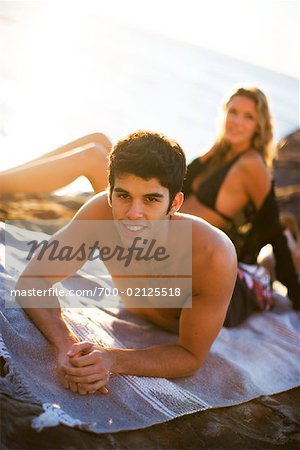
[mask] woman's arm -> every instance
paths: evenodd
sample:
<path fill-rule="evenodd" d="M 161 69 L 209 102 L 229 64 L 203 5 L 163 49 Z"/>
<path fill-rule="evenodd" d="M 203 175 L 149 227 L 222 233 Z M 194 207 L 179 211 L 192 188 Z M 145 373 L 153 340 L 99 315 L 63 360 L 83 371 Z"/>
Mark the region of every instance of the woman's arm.
<path fill-rule="evenodd" d="M 272 185 L 271 177 L 260 156 L 250 153 L 250 155 L 245 156 L 241 162 L 245 174 L 244 181 L 244 185 L 249 199 L 255 206 L 257 210 L 257 216 L 253 224 L 253 228 L 245 245 L 250 249 L 254 242 L 261 241 L 261 247 L 269 243 L 272 245 L 275 258 L 275 269 L 277 279 L 287 287 L 289 299 L 293 302 L 294 309 L 300 309 L 300 286 L 296 270 L 294 266 L 291 254 L 287 244 L 287 240 L 279 220 L 279 211 Z M 246 246 L 242 251 L 247 254 Z"/>
<path fill-rule="evenodd" d="M 263 160 L 259 154 L 255 151 L 249 151 L 239 159 L 240 167 L 242 174 L 242 183 L 245 193 L 248 198 L 250 202 L 254 204 L 257 211 L 260 209 L 266 197 L 270 190 L 272 182 L 271 176 Z"/>

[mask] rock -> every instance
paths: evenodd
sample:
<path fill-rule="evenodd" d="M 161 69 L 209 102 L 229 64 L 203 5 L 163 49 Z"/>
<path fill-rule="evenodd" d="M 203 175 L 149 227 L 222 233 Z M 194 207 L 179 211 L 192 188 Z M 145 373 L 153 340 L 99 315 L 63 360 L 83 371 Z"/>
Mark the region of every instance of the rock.
<path fill-rule="evenodd" d="M 278 155 L 273 164 L 276 190 L 280 211 L 294 215 L 300 228 L 300 130 L 297 130 L 281 140 L 278 144 Z"/>

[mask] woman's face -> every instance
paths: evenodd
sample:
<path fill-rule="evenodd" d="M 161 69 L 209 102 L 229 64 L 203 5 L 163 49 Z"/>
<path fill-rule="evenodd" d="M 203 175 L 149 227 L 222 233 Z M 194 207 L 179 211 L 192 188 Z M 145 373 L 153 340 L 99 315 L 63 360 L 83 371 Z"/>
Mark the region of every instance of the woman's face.
<path fill-rule="evenodd" d="M 247 148 L 250 146 L 253 135 L 258 128 L 258 118 L 256 104 L 254 100 L 244 96 L 235 96 L 230 100 L 225 113 L 225 139 L 229 141 L 232 147 L 237 150 L 242 150 Z"/>

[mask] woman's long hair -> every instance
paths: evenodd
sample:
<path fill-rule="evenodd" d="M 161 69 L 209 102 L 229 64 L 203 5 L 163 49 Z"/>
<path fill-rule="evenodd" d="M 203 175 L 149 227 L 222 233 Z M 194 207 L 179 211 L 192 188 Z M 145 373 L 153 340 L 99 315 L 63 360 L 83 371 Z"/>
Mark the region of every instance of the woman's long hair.
<path fill-rule="evenodd" d="M 215 145 L 218 148 L 225 150 L 225 151 L 230 148 L 230 144 L 225 140 L 225 114 L 228 108 L 230 101 L 236 96 L 243 96 L 252 99 L 255 103 L 257 108 L 258 122 L 258 130 L 254 133 L 251 144 L 253 149 L 254 149 L 260 154 L 267 165 L 270 166 L 275 155 L 274 156 L 273 130 L 272 119 L 267 98 L 261 90 L 254 86 L 248 87 L 239 87 L 233 91 L 225 101 L 223 105 L 223 121 L 221 127 L 221 131 Z"/>

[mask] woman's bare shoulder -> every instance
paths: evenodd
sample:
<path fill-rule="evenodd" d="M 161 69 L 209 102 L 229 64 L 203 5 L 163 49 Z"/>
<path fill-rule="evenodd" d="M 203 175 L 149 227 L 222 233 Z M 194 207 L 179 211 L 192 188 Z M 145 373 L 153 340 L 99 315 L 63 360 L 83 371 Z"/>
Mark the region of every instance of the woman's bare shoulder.
<path fill-rule="evenodd" d="M 255 205 L 258 210 L 270 189 L 272 180 L 271 174 L 268 169 L 262 157 L 259 153 L 254 150 L 250 150 L 244 155 L 240 158 L 239 165 L 240 170 L 242 174 L 242 182 L 246 193 L 248 197 Z"/>
<path fill-rule="evenodd" d="M 252 149 L 250 149 L 242 155 L 239 159 L 239 164 L 241 168 L 248 171 L 259 170 L 263 170 L 267 173 L 267 168 L 265 163 L 261 155 L 256 150 Z"/>
<path fill-rule="evenodd" d="M 261 180 L 265 179 L 269 183 L 271 180 L 271 175 L 268 168 L 265 163 L 261 155 L 257 151 L 253 150 L 249 150 L 243 155 L 239 159 L 238 163 L 238 167 L 243 175 L 245 179 L 249 179 L 251 182 L 254 179 Z"/>

